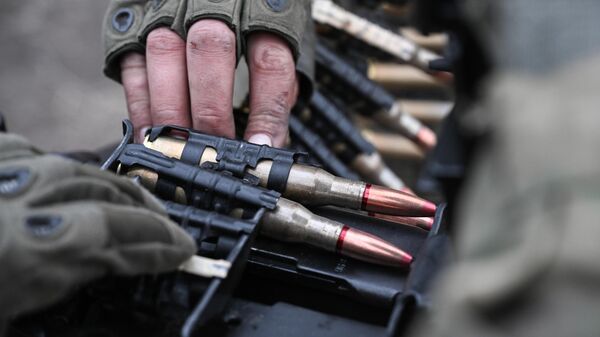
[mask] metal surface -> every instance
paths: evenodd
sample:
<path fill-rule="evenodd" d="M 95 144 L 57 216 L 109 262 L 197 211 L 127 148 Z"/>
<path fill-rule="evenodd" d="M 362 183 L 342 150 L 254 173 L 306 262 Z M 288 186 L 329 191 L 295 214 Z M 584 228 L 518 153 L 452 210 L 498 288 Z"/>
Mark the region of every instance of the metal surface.
<path fill-rule="evenodd" d="M 307 205 L 315 206 L 320 205 L 332 205 L 356 209 L 361 209 L 362 198 L 366 184 L 359 181 L 353 181 L 346 179 L 337 177 L 319 168 L 302 165 L 294 165 L 291 170 L 286 189 L 282 194 L 286 197 Z"/>
<path fill-rule="evenodd" d="M 436 210 L 436 205 L 424 199 L 418 197 L 412 194 L 404 193 L 400 193 L 395 190 L 379 186 L 371 185 L 367 185 L 363 198 L 363 204 L 362 209 L 371 212 L 405 216 L 422 216 L 426 217 L 433 216 Z"/>
<path fill-rule="evenodd" d="M 368 180 L 376 184 L 403 191 L 411 191 L 403 182 L 384 162 L 380 155 L 377 152 L 369 154 L 364 153 L 357 155 L 351 164 L 351 167 Z"/>
<path fill-rule="evenodd" d="M 401 251 L 382 239 L 373 236 L 356 230 L 344 230 L 345 225 L 335 221 L 316 215 L 298 203 L 284 198 L 280 198 L 275 209 L 265 213 L 261 221 L 261 234 L 281 241 L 303 243 L 330 251 L 336 251 L 344 255 L 349 254 L 355 258 L 374 263 L 395 266 L 399 265 L 390 262 L 390 252 Z M 138 177 L 141 184 L 152 192 L 159 177 L 156 173 L 143 168 L 134 168 L 123 173 L 130 177 Z M 184 190 L 178 186 L 175 193 L 176 202 L 185 203 L 187 199 Z M 366 244 L 361 248 L 357 240 L 364 240 Z M 342 234 L 352 234 L 345 239 Z M 342 244 L 346 247 L 351 247 L 341 249 Z M 346 243 L 349 238 L 350 243 Z"/>
<path fill-rule="evenodd" d="M 396 63 L 368 62 L 367 77 L 372 80 L 388 88 L 402 88 L 407 89 L 409 88 L 423 90 L 448 90 L 448 86 L 439 78 L 415 68 L 411 65 Z"/>
<path fill-rule="evenodd" d="M 412 100 L 402 100 L 400 103 L 404 111 L 423 122 L 432 124 L 439 123 L 447 116 L 454 107 L 454 103 L 450 102 L 440 101 Z"/>
<path fill-rule="evenodd" d="M 309 206 L 319 206 L 332 205 L 359 210 L 376 210 L 381 213 L 396 215 L 429 215 L 420 213 L 424 200 L 414 197 L 410 197 L 398 191 L 376 186 L 370 189 L 369 200 L 365 200 L 366 183 L 337 177 L 319 168 L 306 165 L 294 164 L 291 168 L 283 196 Z M 144 141 L 145 146 L 174 158 L 180 158 L 185 144 L 185 140 L 172 137 L 158 137 L 154 142 Z M 386 167 L 377 154 L 371 154 L 368 164 L 375 164 L 374 170 L 379 173 L 377 179 L 393 186 L 399 186 L 398 181 L 394 180 L 395 174 Z M 261 160 L 254 169 L 250 168 L 246 172 L 259 178 L 260 185 L 266 187 L 273 162 L 269 160 Z M 216 162 L 217 154 L 214 148 L 207 147 L 202 154 L 200 164 L 207 161 Z M 183 198 L 181 187 L 177 192 L 177 201 L 182 202 Z M 370 168 L 363 164 L 364 172 L 371 172 Z M 154 183 L 157 177 L 145 177 Z M 148 172 L 141 172 L 140 175 L 148 175 Z"/>
<path fill-rule="evenodd" d="M 426 49 L 420 47 L 408 39 L 396 33 L 386 29 L 360 17 L 327 0 L 318 0 L 313 2 L 312 18 L 319 23 L 327 24 L 344 31 L 356 38 L 381 49 L 391 54 L 424 70 L 429 70 L 429 62 L 441 58 L 440 56 Z"/>
<path fill-rule="evenodd" d="M 373 144 L 381 155 L 385 157 L 390 157 L 407 160 L 421 160 L 425 158 L 423 151 L 409 139 L 403 136 L 393 133 L 386 133 L 377 131 L 370 129 L 363 129 L 362 134 L 367 140 Z"/>
<path fill-rule="evenodd" d="M 276 208 L 273 212 L 266 212 L 261 223 L 261 233 L 269 237 L 288 242 L 298 242 L 305 243 L 330 251 L 335 251 L 337 242 L 344 226 L 340 223 L 314 214 L 299 204 L 281 197 Z"/>
<path fill-rule="evenodd" d="M 434 132 L 423 125 L 420 121 L 403 110 L 400 102 L 395 102 L 389 110 L 383 110 L 373 115 L 373 118 L 380 124 L 396 130 L 416 141 L 421 148 L 426 151 L 433 149 L 437 142 L 437 138 Z"/>
<path fill-rule="evenodd" d="M 374 213 L 370 212 L 369 215 L 376 218 L 385 220 L 387 221 L 405 225 L 409 225 L 418 227 L 426 230 L 430 230 L 433 224 L 434 220 L 432 217 L 415 217 L 399 216 L 395 216 L 384 214 L 378 213 Z"/>
<path fill-rule="evenodd" d="M 285 191 L 282 192 L 284 196 L 307 205 L 332 205 L 356 209 L 360 209 L 365 183 L 336 177 L 322 169 L 306 165 L 294 164 L 290 171 Z M 159 137 L 154 142 L 145 141 L 144 146 L 159 151 L 166 155 L 177 159 L 181 157 L 186 140 L 172 137 Z M 266 187 L 273 162 L 267 159 L 259 162 L 256 168 L 249 168 L 247 172 L 259 178 L 261 186 Z M 200 164 L 207 162 L 216 162 L 217 154 L 214 148 L 207 147 L 203 152 Z"/>
<path fill-rule="evenodd" d="M 345 235 L 338 245 L 338 249 L 340 253 L 357 259 L 374 263 L 396 267 L 407 267 L 412 261 L 412 256 L 398 248 L 375 236 L 365 232 L 355 229 L 346 227 Z"/>

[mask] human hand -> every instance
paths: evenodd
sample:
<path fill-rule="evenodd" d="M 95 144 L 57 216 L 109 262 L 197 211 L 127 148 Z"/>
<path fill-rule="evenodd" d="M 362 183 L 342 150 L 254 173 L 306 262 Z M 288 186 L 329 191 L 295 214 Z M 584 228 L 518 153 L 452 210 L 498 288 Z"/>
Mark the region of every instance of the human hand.
<path fill-rule="evenodd" d="M 192 238 L 166 217 L 163 207 L 151 194 L 129 180 L 91 166 L 82 164 L 53 155 L 43 155 L 33 149 L 22 137 L 3 133 L 0 137 L 0 264 L 2 268 L 0 275 L 0 320 L 54 303 L 69 293 L 76 286 L 106 274 L 130 275 L 163 272 L 175 269 L 197 251 Z"/>
<path fill-rule="evenodd" d="M 232 106 L 235 69 L 239 55 L 245 54 L 250 73 L 250 115 L 244 138 L 252 142 L 282 147 L 287 137 L 287 126 L 289 113 L 297 98 L 299 90 L 295 62 L 309 13 L 309 1 L 251 1 L 229 0 L 218 3 L 202 0 L 165 0 L 153 8 L 148 1 L 142 6 L 131 0 L 114 0 L 106 18 L 112 18 L 112 27 L 104 28 L 108 38 L 107 74 L 114 78 L 119 78 L 124 86 L 130 118 L 135 126 L 137 142 L 141 140 L 145 128 L 155 125 L 170 124 L 193 128 L 211 134 L 233 138 L 235 134 Z M 121 34 L 114 31 L 126 27 Z M 187 6 L 184 13 L 180 6 Z M 113 65 L 118 58 L 118 66 Z M 119 15 L 124 15 L 120 22 Z"/>

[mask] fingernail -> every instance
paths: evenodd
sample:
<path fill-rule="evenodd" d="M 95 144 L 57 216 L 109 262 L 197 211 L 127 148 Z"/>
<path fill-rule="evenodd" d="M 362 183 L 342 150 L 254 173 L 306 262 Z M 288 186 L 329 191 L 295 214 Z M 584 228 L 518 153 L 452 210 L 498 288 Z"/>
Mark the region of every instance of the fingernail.
<path fill-rule="evenodd" d="M 139 133 L 138 136 L 138 143 L 141 144 L 143 143 L 147 130 L 151 128 L 149 127 L 145 127 L 141 128 Z"/>
<path fill-rule="evenodd" d="M 260 145 L 265 145 L 272 146 L 272 141 L 271 137 L 270 137 L 265 134 L 255 134 L 248 139 L 248 142 Z"/>

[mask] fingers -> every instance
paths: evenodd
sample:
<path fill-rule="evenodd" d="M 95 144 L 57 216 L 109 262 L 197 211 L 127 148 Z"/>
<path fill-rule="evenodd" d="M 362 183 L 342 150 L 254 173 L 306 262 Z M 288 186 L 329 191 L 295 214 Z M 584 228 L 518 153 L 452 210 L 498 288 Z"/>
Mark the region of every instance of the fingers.
<path fill-rule="evenodd" d="M 191 127 L 191 122 L 189 112 L 189 100 L 187 76 L 185 42 L 174 32 L 164 26 L 154 30 L 148 35 L 146 49 L 147 72 L 150 96 L 152 125 L 173 124 L 185 127 Z"/>
<path fill-rule="evenodd" d="M 118 189 L 119 192 L 128 196 L 136 202 L 156 212 L 164 213 L 164 207 L 146 190 L 138 184 L 133 182 L 131 179 L 123 176 L 118 176 L 111 172 L 99 170 L 98 168 L 90 165 L 78 165 L 77 170 L 77 175 L 84 177 L 93 177 L 106 182 Z"/>
<path fill-rule="evenodd" d="M 103 211 L 112 239 L 115 244 L 115 253 L 114 258 L 118 260 L 113 266 L 113 271 L 122 274 L 157 273 L 176 269 L 183 262 L 196 253 L 196 245 L 191 236 L 166 217 L 145 209 L 109 204 L 99 205 Z"/>
<path fill-rule="evenodd" d="M 196 129 L 203 132 L 233 138 L 235 133 L 232 111 L 233 92 L 236 61 L 236 41 L 234 32 L 224 23 L 218 20 L 205 19 L 197 22 L 190 28 L 186 43 L 176 33 L 165 27 L 155 29 L 148 35 L 145 61 L 143 56 L 135 54 L 128 55 L 122 62 L 122 77 L 126 94 L 128 109 L 136 131 L 136 141 L 141 141 L 144 128 L 152 125 L 173 124 Z M 251 142 L 283 147 L 287 136 L 287 125 L 290 109 L 295 103 L 298 93 L 298 87 L 292 51 L 284 40 L 273 34 L 265 32 L 255 32 L 248 39 L 248 59 L 250 75 L 250 115 L 245 136 Z"/>
<path fill-rule="evenodd" d="M 146 68 L 146 61 L 145 56 L 137 53 L 131 53 L 122 58 L 121 64 L 121 78 L 125 93 L 128 112 L 130 118 L 134 126 L 135 141 L 139 143 L 143 141 L 144 130 L 152 125 L 152 120 L 150 106 L 150 95 L 148 85 L 148 80 Z"/>
<path fill-rule="evenodd" d="M 251 142 L 270 145 L 280 147 L 284 145 L 287 134 L 288 117 L 291 109 L 296 99 L 298 90 L 296 80 L 295 64 L 292 53 L 286 42 L 274 34 L 259 32 L 251 34 L 248 43 L 248 60 L 250 76 L 250 114 L 248 124 L 246 129 L 245 138 Z"/>
<path fill-rule="evenodd" d="M 41 256 L 72 256 L 68 259 L 48 260 L 48 264 L 52 264 L 55 270 L 62 269 L 67 270 L 74 284 L 103 274 L 107 272 L 128 275 L 163 272 L 175 269 L 197 251 L 194 240 L 167 217 L 143 208 L 119 205 L 106 202 L 93 202 L 81 201 L 58 206 L 39 208 L 30 214 L 39 218 L 50 217 L 60 222 L 54 224 L 54 232 L 44 239 L 52 241 L 52 245 L 41 245 L 34 250 Z M 38 231 L 43 224 L 38 220 L 35 227 Z"/>
<path fill-rule="evenodd" d="M 108 202 L 123 205 L 139 205 L 143 203 L 140 200 L 127 193 L 125 193 L 109 181 L 93 177 L 72 177 L 56 183 L 39 190 L 29 203 L 30 207 L 40 207 L 84 201 L 94 201 Z"/>
<path fill-rule="evenodd" d="M 232 113 L 232 106 L 235 68 L 236 64 L 236 40 L 234 32 L 224 23 L 218 20 L 205 19 L 197 22 L 191 26 L 187 39 L 187 62 L 189 78 L 189 86 L 191 102 L 192 125 L 194 129 L 212 134 L 232 138 L 236 135 Z"/>

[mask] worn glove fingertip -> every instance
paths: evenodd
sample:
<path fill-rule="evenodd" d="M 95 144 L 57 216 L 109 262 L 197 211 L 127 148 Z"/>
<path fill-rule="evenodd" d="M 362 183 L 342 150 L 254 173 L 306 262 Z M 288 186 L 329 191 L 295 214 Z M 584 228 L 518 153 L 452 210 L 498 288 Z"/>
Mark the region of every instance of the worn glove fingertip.
<path fill-rule="evenodd" d="M 173 232 L 173 244 L 179 248 L 184 254 L 187 259 L 197 252 L 197 246 L 195 240 L 186 232 L 182 228 L 176 227 Z"/>

